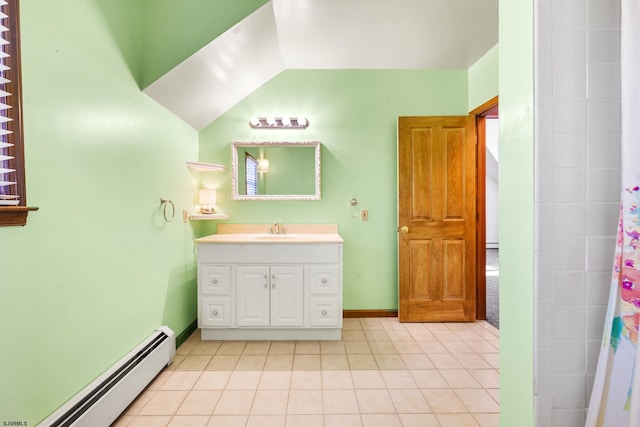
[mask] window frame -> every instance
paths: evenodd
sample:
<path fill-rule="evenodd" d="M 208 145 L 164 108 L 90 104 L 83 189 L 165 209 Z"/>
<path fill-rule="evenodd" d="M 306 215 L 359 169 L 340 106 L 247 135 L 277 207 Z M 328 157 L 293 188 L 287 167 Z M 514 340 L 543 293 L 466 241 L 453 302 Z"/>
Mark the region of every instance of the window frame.
<path fill-rule="evenodd" d="M 22 85 L 20 33 L 19 0 L 6 0 L 7 4 L 0 7 L 7 16 L 6 20 L 9 30 L 4 34 L 8 42 L 6 49 L 10 56 L 5 59 L 10 69 L 4 72 L 4 77 L 11 81 L 0 85 L 12 95 L 6 98 L 4 102 L 12 107 L 5 112 L 12 120 L 6 123 L 8 130 L 12 131 L 7 137 L 6 141 L 14 145 L 9 150 L 10 155 L 15 158 L 15 170 L 16 192 L 20 199 L 18 206 L 0 206 L 0 226 L 26 226 L 28 212 L 37 210 L 39 208 L 27 206 L 26 201 L 25 168 L 24 145 L 22 115 Z"/>

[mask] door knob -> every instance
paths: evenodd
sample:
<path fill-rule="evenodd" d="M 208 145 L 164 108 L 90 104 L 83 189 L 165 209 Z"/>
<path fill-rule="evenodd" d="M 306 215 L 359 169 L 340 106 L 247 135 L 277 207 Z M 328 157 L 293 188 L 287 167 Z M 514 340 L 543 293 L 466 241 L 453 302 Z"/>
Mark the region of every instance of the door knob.
<path fill-rule="evenodd" d="M 405 234 L 409 232 L 409 228 L 407 226 L 403 226 L 400 228 L 400 232 L 404 234 Z"/>

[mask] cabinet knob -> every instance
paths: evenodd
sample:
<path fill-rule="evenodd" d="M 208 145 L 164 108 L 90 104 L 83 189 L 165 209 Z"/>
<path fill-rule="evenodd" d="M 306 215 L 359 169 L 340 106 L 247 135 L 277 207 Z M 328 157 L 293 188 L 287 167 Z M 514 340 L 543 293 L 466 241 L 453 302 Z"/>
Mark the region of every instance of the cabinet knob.
<path fill-rule="evenodd" d="M 212 314 L 214 315 L 212 316 L 217 316 L 218 314 L 218 312 L 214 310 Z"/>
<path fill-rule="evenodd" d="M 327 311 L 325 310 L 323 310 L 322 313 L 323 316 L 326 316 L 327 315 Z"/>
<path fill-rule="evenodd" d="M 212 279 L 212 284 L 214 284 L 214 285 L 218 283 L 217 279 Z"/>
<path fill-rule="evenodd" d="M 325 278 L 323 278 L 322 281 L 323 284 L 326 284 L 327 283 L 327 279 Z"/>

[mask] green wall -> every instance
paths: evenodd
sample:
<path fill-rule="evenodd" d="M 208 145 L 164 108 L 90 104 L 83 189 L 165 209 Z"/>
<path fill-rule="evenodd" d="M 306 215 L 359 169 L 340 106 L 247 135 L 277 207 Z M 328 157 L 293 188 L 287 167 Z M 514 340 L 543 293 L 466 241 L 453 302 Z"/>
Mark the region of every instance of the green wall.
<path fill-rule="evenodd" d="M 533 207 L 534 193 L 533 178 L 533 6 L 529 0 L 517 2 L 502 0 L 500 4 L 500 43 L 489 51 L 469 69 L 469 110 L 476 108 L 499 93 L 500 99 L 500 238 L 500 353 L 501 357 L 500 372 L 500 426 L 533 426 L 533 252 L 534 248 Z"/>
<path fill-rule="evenodd" d="M 1 252 L 0 263 L 0 335 L 2 339 L 2 362 L 0 366 L 0 421 L 26 421 L 30 427 L 38 423 L 164 323 L 180 333 L 195 319 L 195 267 L 191 229 L 181 221 L 181 209 L 192 206 L 192 196 L 197 183 L 184 164 L 197 158 L 197 133 L 140 92 L 138 84 L 141 72 L 141 2 L 128 0 L 22 0 L 23 79 L 27 193 L 28 203 L 41 209 L 29 215 L 27 227 L 0 227 Z M 174 222 L 165 224 L 160 207 L 160 197 L 172 198 L 178 213 Z"/>
<path fill-rule="evenodd" d="M 500 37 L 499 79 L 500 111 L 500 162 L 499 166 L 500 184 L 500 294 L 500 395 L 501 411 L 500 426 L 533 426 L 533 284 L 534 264 L 534 156 L 534 59 L 533 0 L 500 0 L 499 9 Z"/>
<path fill-rule="evenodd" d="M 262 174 L 266 184 L 265 194 L 270 195 L 286 195 L 290 194 L 305 195 L 314 195 L 316 186 L 315 173 L 315 147 L 299 147 L 295 148 L 281 147 L 264 148 L 264 157 L 270 161 L 270 172 Z"/>
<path fill-rule="evenodd" d="M 498 94 L 499 80 L 498 65 L 499 67 L 499 45 L 497 44 L 486 53 L 474 64 L 468 69 L 468 85 L 469 89 L 468 96 L 468 110 L 471 111 L 494 97 Z"/>
<path fill-rule="evenodd" d="M 467 115 L 467 70 L 414 71 L 398 70 L 287 70 L 271 80 L 214 122 L 200 133 L 200 161 L 230 165 L 232 140 L 275 141 L 318 140 L 322 143 L 322 201 L 232 201 L 230 193 L 231 183 L 230 171 L 201 175 L 206 185 L 218 188 L 218 208 L 231 216 L 230 223 L 270 223 L 277 219 L 281 223 L 337 223 L 344 240 L 344 309 L 397 309 L 397 175 L 397 116 L 422 115 Z M 311 124 L 304 130 L 281 130 L 251 129 L 248 124 L 249 117 L 270 114 L 307 116 Z M 356 197 L 363 207 L 369 209 L 369 222 L 363 222 L 347 215 L 347 202 Z M 214 233 L 215 224 L 197 224 L 197 233 L 201 235 Z"/>
<path fill-rule="evenodd" d="M 191 55 L 226 31 L 234 25 L 266 3 L 269 0 L 189 0 L 188 2 L 171 0 L 137 0 L 142 2 L 144 12 L 142 40 L 144 55 L 144 68 L 141 87 L 146 87 Z"/>

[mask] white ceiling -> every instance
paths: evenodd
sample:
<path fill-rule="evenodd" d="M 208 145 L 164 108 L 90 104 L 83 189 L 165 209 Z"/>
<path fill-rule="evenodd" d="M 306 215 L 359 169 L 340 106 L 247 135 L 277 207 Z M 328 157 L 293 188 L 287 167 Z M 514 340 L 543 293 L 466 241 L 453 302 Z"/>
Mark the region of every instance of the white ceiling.
<path fill-rule="evenodd" d="M 498 0 L 272 0 L 177 66 L 144 90 L 149 95 L 198 130 L 205 127 L 256 89 L 286 69 L 467 69 L 498 42 Z"/>
<path fill-rule="evenodd" d="M 350 68 L 413 69 L 428 69 L 468 68 L 498 42 L 498 0 L 273 0 L 275 17 L 282 55 L 287 68 L 339 69 Z"/>

